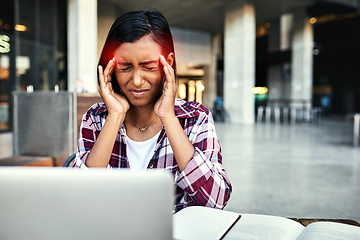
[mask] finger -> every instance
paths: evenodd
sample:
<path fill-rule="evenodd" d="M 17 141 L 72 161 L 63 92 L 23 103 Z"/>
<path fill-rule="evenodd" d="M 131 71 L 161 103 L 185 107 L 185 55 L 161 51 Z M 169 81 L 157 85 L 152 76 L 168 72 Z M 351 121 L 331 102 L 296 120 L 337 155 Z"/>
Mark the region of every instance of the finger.
<path fill-rule="evenodd" d="M 161 53 L 160 56 L 160 60 L 161 64 L 165 66 L 165 65 L 169 65 L 168 64 L 165 58 Z"/>
<path fill-rule="evenodd" d="M 107 84 L 111 81 L 111 77 L 110 76 L 110 80 L 106 78 L 103 68 L 100 64 L 98 67 L 99 77 L 100 89 L 100 93 L 101 95 L 106 92 L 112 91 L 112 87 L 111 84 Z"/>
<path fill-rule="evenodd" d="M 103 68 L 100 64 L 98 67 L 99 78 L 100 88 L 103 88 L 105 85 L 104 75 Z"/>
<path fill-rule="evenodd" d="M 166 60 L 164 56 L 162 55 L 160 55 L 160 60 L 161 64 L 165 67 L 172 68 Z"/>
<path fill-rule="evenodd" d="M 105 82 L 107 82 L 111 81 L 111 75 L 113 71 L 115 63 L 115 59 L 113 58 L 112 58 L 107 65 L 104 71 Z"/>
<path fill-rule="evenodd" d="M 106 91 L 106 82 L 105 80 L 103 67 L 100 64 L 98 67 L 99 76 L 99 80 L 100 86 L 99 92 L 102 97 L 104 97 L 104 95 Z"/>
<path fill-rule="evenodd" d="M 167 81 L 175 82 L 175 76 L 174 71 L 171 65 L 165 60 L 164 56 L 160 55 L 160 61 L 163 65 L 164 67 L 164 71 Z"/>
<path fill-rule="evenodd" d="M 174 72 L 172 68 L 171 69 L 167 67 L 164 67 L 164 71 L 166 78 L 165 83 L 164 81 L 164 86 L 165 86 L 173 91 L 176 91 L 176 85 L 175 76 Z"/>
<path fill-rule="evenodd" d="M 173 81 L 175 78 L 174 72 L 171 66 L 170 68 L 166 66 L 164 68 L 164 72 L 166 76 L 171 78 Z"/>

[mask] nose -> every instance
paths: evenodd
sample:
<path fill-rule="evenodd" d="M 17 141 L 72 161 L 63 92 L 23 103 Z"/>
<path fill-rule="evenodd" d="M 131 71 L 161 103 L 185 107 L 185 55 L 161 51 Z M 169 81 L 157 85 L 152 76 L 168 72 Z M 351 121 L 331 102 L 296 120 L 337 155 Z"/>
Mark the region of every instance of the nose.
<path fill-rule="evenodd" d="M 135 87 L 141 87 L 139 86 L 143 85 L 144 81 L 139 70 L 135 71 L 134 71 L 132 80 Z"/>

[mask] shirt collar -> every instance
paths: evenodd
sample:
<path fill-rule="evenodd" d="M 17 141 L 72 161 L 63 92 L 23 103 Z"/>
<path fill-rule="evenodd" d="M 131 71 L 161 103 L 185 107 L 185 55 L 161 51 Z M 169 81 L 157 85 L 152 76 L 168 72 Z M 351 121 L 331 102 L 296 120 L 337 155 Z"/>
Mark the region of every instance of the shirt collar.
<path fill-rule="evenodd" d="M 108 111 L 106 106 L 104 102 L 100 102 L 102 103 L 98 103 L 95 109 L 96 109 L 96 114 L 100 115 L 104 113 L 107 113 Z"/>
<path fill-rule="evenodd" d="M 188 102 L 184 100 L 180 99 L 175 99 L 174 109 L 176 117 L 180 119 L 191 118 L 196 117 L 197 113 L 197 111 L 196 110 L 199 104 L 200 103 L 194 102 Z M 108 111 L 106 106 L 105 103 L 99 103 L 97 109 L 96 108 L 96 113 L 100 115 L 104 113 L 107 113 Z"/>
<path fill-rule="evenodd" d="M 196 110 L 199 103 L 195 102 L 188 102 L 184 100 L 180 99 L 175 99 L 175 107 L 174 105 L 175 114 L 179 119 L 192 118 L 196 116 L 197 115 L 197 111 Z"/>

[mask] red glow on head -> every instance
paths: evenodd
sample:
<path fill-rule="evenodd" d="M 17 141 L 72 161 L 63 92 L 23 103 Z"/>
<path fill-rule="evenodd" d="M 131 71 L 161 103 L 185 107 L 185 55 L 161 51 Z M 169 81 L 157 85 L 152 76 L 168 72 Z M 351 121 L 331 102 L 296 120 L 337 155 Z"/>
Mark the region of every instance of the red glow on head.
<path fill-rule="evenodd" d="M 114 53 L 112 50 L 110 53 L 110 51 L 107 53 L 106 54 L 104 57 L 104 60 L 107 62 L 104 64 L 107 64 L 110 60 L 114 58 Z"/>
<path fill-rule="evenodd" d="M 104 45 L 103 49 L 100 56 L 99 63 L 101 65 L 105 68 L 107 64 L 108 64 L 110 60 L 114 58 L 114 54 L 116 50 L 119 46 L 120 44 L 118 41 L 112 40 L 107 39 L 107 40 Z"/>

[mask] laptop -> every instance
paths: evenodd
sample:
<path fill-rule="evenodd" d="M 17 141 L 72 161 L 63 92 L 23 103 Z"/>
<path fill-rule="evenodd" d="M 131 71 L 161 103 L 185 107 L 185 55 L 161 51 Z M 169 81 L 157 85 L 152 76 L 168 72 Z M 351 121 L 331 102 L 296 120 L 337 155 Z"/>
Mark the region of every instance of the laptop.
<path fill-rule="evenodd" d="M 0 239 L 9 240 L 29 239 L 44 240 L 55 240 L 74 239 L 78 240 L 145 239 L 172 239 L 172 216 L 174 205 L 174 185 L 172 175 L 164 171 L 154 170 L 141 171 L 97 169 L 84 170 L 65 168 L 47 168 L 1 167 L 0 172 Z"/>

